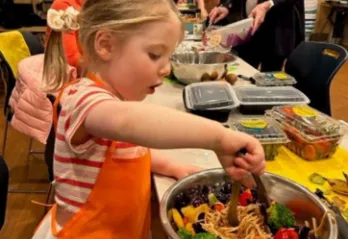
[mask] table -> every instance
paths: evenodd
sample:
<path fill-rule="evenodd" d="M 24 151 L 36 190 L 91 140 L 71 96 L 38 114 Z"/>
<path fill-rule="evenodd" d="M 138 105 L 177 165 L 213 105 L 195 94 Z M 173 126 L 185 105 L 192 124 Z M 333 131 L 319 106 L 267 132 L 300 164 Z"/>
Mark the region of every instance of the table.
<path fill-rule="evenodd" d="M 179 150 L 163 150 L 163 152 L 178 162 L 188 164 L 193 164 L 201 167 L 205 169 L 221 167 L 219 162 L 214 152 L 206 150 L 192 149 L 181 149 Z M 154 178 L 155 187 L 159 202 L 163 197 L 163 196 L 168 188 L 176 182 L 174 179 L 162 176 L 156 175 Z M 348 139 L 343 139 L 341 146 L 346 150 L 348 150 Z M 293 154 L 284 147 L 280 150 L 285 152 L 285 154 Z M 270 165 L 273 170 L 277 166 L 276 162 L 271 162 Z M 306 166 L 313 162 L 309 162 L 303 161 Z M 325 162 L 322 160 L 321 164 L 325 166 Z M 317 186 L 313 184 L 313 188 Z M 340 177 L 342 175 L 336 175 Z"/>
<path fill-rule="evenodd" d="M 337 173 L 344 170 L 348 171 L 348 164 L 344 162 L 343 158 L 348 158 L 348 152 L 340 148 L 333 158 L 329 161 L 323 160 L 316 162 L 308 162 L 295 156 L 295 155 L 284 147 L 281 147 L 279 157 L 275 161 L 269 162 L 266 170 L 294 180 L 308 187 L 305 183 L 309 184 L 308 177 L 315 169 L 319 173 L 325 173 L 324 175 L 330 178 L 344 176 Z M 178 149 L 174 150 L 161 150 L 167 155 L 177 162 L 185 164 L 193 164 L 202 167 L 203 169 L 216 168 L 221 167 L 219 162 L 214 152 L 206 150 L 196 149 Z M 158 89 L 158 92 L 147 99 L 145 102 L 158 104 L 184 111 L 184 107 L 182 97 L 182 91 L 183 85 L 166 82 L 163 86 Z M 175 183 L 174 179 L 157 175 L 154 175 L 154 185 L 158 201 L 162 199 L 164 194 L 169 187 Z M 236 62 L 238 66 L 231 70 L 236 74 L 241 74 L 250 77 L 258 71 L 239 58 L 237 58 Z M 250 82 L 239 79 L 235 85 L 248 85 L 252 86 Z M 348 150 L 348 139 L 344 138 L 340 144 L 343 148 Z M 229 122 L 235 117 L 239 117 L 240 113 L 232 112 L 229 118 Z M 308 188 L 313 191 L 318 187 L 318 186 L 313 184 Z M 290 170 L 283 170 L 284 168 L 288 169 L 290 167 L 294 167 Z M 332 171 L 328 170 L 328 166 L 331 167 Z M 348 197 L 343 199 L 348 202 Z"/>

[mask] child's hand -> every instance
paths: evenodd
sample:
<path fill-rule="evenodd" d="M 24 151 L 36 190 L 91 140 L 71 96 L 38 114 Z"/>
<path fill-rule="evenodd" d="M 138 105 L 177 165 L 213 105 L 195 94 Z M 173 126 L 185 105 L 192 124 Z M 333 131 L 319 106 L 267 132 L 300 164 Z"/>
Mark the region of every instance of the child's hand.
<path fill-rule="evenodd" d="M 230 130 L 226 130 L 220 141 L 217 146 L 215 151 L 222 165 L 227 173 L 235 180 L 242 180 L 248 177 L 249 173 L 262 174 L 264 173 L 266 163 L 265 162 L 264 152 L 262 146 L 259 141 L 255 138 L 249 135 L 239 132 L 232 131 Z M 245 156 L 239 155 L 239 152 L 244 149 L 248 150 Z"/>
<path fill-rule="evenodd" d="M 189 164 L 173 164 L 173 176 L 177 179 L 179 180 L 194 173 L 198 172 L 204 169 L 197 166 Z"/>
<path fill-rule="evenodd" d="M 181 164 L 177 163 L 170 157 L 169 157 L 158 150 L 152 149 L 151 148 L 152 162 L 152 172 L 158 174 L 169 177 L 173 177 L 179 180 L 180 179 L 194 173 L 202 170 L 202 168 L 195 166 L 191 164 Z"/>

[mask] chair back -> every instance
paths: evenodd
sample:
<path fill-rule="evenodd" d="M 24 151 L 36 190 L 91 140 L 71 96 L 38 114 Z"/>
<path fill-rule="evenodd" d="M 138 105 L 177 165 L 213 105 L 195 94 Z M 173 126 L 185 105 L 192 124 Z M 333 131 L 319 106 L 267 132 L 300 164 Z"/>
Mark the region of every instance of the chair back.
<path fill-rule="evenodd" d="M 49 136 L 48 136 L 45 148 L 44 156 L 46 164 L 48 168 L 49 181 L 52 182 L 54 178 L 53 166 L 54 156 L 54 150 L 56 134 L 55 133 L 54 124 L 52 124 Z M 56 99 L 56 97 L 50 94 L 48 94 L 47 97 L 53 105 Z M 59 115 L 61 110 L 61 106 L 59 103 L 57 111 L 57 115 Z"/>
<path fill-rule="evenodd" d="M 333 44 L 321 42 L 302 42 L 291 54 L 288 59 L 285 68 L 285 72 L 293 76 L 299 82 L 294 86 L 308 96 L 311 102 L 310 105 L 314 108 L 331 116 L 330 97 L 330 87 L 332 80 L 347 58 L 347 51 L 341 46 Z"/>

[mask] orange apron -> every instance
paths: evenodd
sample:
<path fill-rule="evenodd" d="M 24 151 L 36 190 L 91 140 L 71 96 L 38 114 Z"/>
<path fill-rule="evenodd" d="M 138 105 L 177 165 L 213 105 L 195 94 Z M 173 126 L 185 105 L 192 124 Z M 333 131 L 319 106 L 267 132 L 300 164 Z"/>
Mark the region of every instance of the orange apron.
<path fill-rule="evenodd" d="M 149 149 L 145 156 L 131 159 L 118 159 L 112 156 L 117 146 L 117 142 L 113 141 L 106 154 L 104 163 L 94 186 L 86 202 L 80 209 L 64 226 L 59 232 L 56 228 L 56 218 L 57 204 L 51 209 L 52 217 L 51 226 L 52 232 L 57 238 L 62 239 L 68 238 L 75 239 L 95 239 L 99 238 L 104 239 L 128 239 L 149 238 L 150 232 L 150 218 L 151 169 L 151 158 Z M 89 78 L 95 81 L 100 87 L 104 87 L 103 82 L 93 74 L 89 73 Z M 56 112 L 62 94 L 61 93 L 65 88 L 64 86 L 55 103 L 54 112 Z M 69 83 L 69 86 L 77 81 L 75 80 Z"/>

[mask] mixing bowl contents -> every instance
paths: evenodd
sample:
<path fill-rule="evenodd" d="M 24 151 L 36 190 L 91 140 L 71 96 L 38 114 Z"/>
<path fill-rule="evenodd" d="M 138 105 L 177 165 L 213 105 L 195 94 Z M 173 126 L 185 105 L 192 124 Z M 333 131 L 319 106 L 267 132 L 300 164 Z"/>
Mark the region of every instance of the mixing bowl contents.
<path fill-rule="evenodd" d="M 220 183 L 212 184 L 197 185 L 187 189 L 179 193 L 175 196 L 173 208 L 169 209 L 168 214 L 169 220 L 173 228 L 182 239 L 211 239 L 215 238 L 228 239 L 281 239 L 285 238 L 294 239 L 313 239 L 320 238 L 325 222 L 326 214 L 320 216 L 320 218 L 313 217 L 311 221 L 303 221 L 295 217 L 297 212 L 292 210 L 289 203 L 289 207 L 273 201 L 270 207 L 266 208 L 263 204 L 258 201 L 257 191 L 254 189 L 248 189 L 244 187 L 241 188 L 238 204 L 238 210 L 239 226 L 233 227 L 228 224 L 227 215 L 229 199 L 231 195 L 232 185 L 232 181 L 226 180 Z"/>

